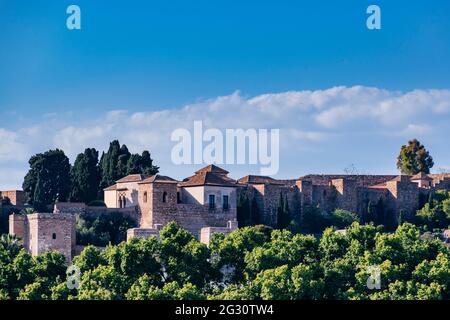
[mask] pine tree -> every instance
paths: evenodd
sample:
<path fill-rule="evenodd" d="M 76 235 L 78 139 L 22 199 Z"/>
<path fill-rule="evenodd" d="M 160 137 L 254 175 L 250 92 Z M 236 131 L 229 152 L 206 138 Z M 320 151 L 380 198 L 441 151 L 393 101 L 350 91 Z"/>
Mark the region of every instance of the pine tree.
<path fill-rule="evenodd" d="M 280 191 L 280 196 L 277 211 L 277 228 L 279 229 L 283 229 L 287 227 L 289 225 L 290 221 L 290 215 L 287 196 L 287 194 L 284 198 L 282 194 Z"/>
<path fill-rule="evenodd" d="M 417 139 L 414 139 L 410 141 L 409 140 L 408 145 L 403 145 L 401 148 L 400 153 L 397 159 L 397 167 L 401 172 L 403 174 L 409 175 L 413 175 L 422 172 L 427 174 L 430 173 L 430 168 L 432 168 L 434 164 L 433 159 L 425 148 Z"/>
<path fill-rule="evenodd" d="M 129 159 L 127 163 L 127 174 L 136 174 L 141 173 L 141 156 L 138 154 L 132 154 Z"/>
<path fill-rule="evenodd" d="M 377 219 L 376 214 L 376 206 L 371 202 L 373 201 L 369 201 L 368 204 L 367 208 L 367 212 L 366 223 L 373 222 L 375 223 Z"/>
<path fill-rule="evenodd" d="M 260 216 L 258 205 L 255 196 L 253 196 L 251 200 L 251 204 L 250 208 L 251 214 L 251 221 L 252 225 L 257 225 L 262 223 Z"/>
<path fill-rule="evenodd" d="M 149 175 L 154 175 L 158 173 L 159 171 L 159 167 L 153 165 L 153 160 L 149 151 L 145 150 L 142 152 L 140 164 L 141 168 L 141 173 Z"/>
<path fill-rule="evenodd" d="M 251 215 L 249 201 L 248 195 L 243 192 L 239 195 L 238 199 L 237 208 L 237 221 L 238 219 L 239 226 L 248 226 L 251 224 L 250 219 Z"/>
<path fill-rule="evenodd" d="M 118 180 L 124 176 L 125 176 L 125 172 L 121 173 L 122 168 L 119 169 L 119 158 L 122 154 L 120 153 L 124 151 L 120 146 L 119 140 L 115 140 L 110 143 L 108 151 L 102 156 L 102 161 L 100 164 L 102 177 L 101 175 L 100 189 L 103 189 L 114 184 Z M 121 162 L 120 166 L 122 167 L 123 165 Z"/>
<path fill-rule="evenodd" d="M 90 202 L 97 199 L 100 176 L 98 164 L 98 151 L 94 149 L 88 148 L 82 153 L 78 155 L 72 168 L 71 172 L 72 188 L 70 196 L 70 201 L 75 202 L 83 202 L 88 204 Z"/>

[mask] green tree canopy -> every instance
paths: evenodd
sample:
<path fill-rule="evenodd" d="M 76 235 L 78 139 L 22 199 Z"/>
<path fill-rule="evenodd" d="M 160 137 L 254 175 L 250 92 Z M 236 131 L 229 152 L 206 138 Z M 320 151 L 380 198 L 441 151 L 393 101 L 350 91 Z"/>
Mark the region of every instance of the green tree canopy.
<path fill-rule="evenodd" d="M 425 148 L 417 139 L 414 139 L 410 141 L 409 140 L 408 145 L 403 145 L 401 148 L 400 153 L 397 159 L 397 167 L 401 172 L 403 174 L 409 175 L 413 175 L 422 172 L 428 174 L 433 166 L 434 164 L 433 159 Z"/>
<path fill-rule="evenodd" d="M 24 179 L 23 185 L 23 189 L 27 194 L 29 203 L 33 205 L 36 210 L 46 210 L 48 205 L 52 204 L 56 201 L 66 201 L 69 195 L 71 187 L 70 173 L 71 167 L 68 159 L 62 150 L 57 149 L 50 150 L 42 154 L 38 154 L 32 157 L 29 161 L 30 168 Z"/>
<path fill-rule="evenodd" d="M 125 144 L 121 146 L 118 140 L 114 140 L 110 144 L 108 151 L 102 154 L 100 161 L 100 170 L 101 178 L 99 192 L 102 193 L 102 190 L 107 187 L 114 184 L 117 180 L 129 174 L 142 174 L 153 175 L 158 173 L 159 167 L 153 165 L 153 160 L 150 155 L 150 151 L 144 150 L 141 155 L 137 154 L 131 154 Z M 103 197 L 101 193 L 99 197 Z"/>
<path fill-rule="evenodd" d="M 97 199 L 98 190 L 100 181 L 100 174 L 98 166 L 98 151 L 92 148 L 87 148 L 84 153 L 80 153 L 77 157 L 71 170 L 72 189 L 70 195 L 70 201 L 75 202 L 83 202 L 87 204 Z"/>

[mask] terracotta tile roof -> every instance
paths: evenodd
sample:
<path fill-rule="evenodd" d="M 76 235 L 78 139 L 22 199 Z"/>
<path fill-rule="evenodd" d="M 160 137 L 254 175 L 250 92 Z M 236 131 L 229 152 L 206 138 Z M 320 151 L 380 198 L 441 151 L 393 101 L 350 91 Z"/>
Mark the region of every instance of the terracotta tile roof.
<path fill-rule="evenodd" d="M 158 174 L 149 177 L 138 183 L 141 184 L 152 183 L 156 182 L 167 183 L 178 183 L 178 181 L 167 176 L 158 175 Z"/>
<path fill-rule="evenodd" d="M 239 179 L 238 178 L 238 182 L 242 184 L 285 184 L 281 181 L 279 181 L 268 176 L 248 175 Z"/>
<path fill-rule="evenodd" d="M 227 175 L 229 172 L 219 167 L 212 164 L 211 164 L 195 172 L 195 174 L 199 174 L 209 172 L 219 174 Z"/>
<path fill-rule="evenodd" d="M 432 181 L 433 179 L 426 174 L 422 172 L 421 172 L 417 174 L 413 176 L 412 176 L 410 180 L 423 180 Z"/>
<path fill-rule="evenodd" d="M 374 189 L 387 189 L 387 188 L 386 184 L 381 184 L 377 185 L 370 186 L 367 188 Z"/>
<path fill-rule="evenodd" d="M 405 182 L 409 181 L 410 177 L 409 179 L 409 176 L 404 175 L 400 175 L 391 180 L 389 181 Z"/>
<path fill-rule="evenodd" d="M 239 187 L 238 183 L 234 180 L 228 177 L 224 174 L 217 174 L 213 172 L 201 172 L 200 170 L 200 174 L 198 171 L 195 175 L 188 178 L 178 184 L 181 187 L 185 187 L 198 186 L 207 185 L 222 186 Z"/>
<path fill-rule="evenodd" d="M 113 185 L 103 189 L 105 191 L 113 191 L 117 189 L 117 184 L 115 184 Z"/>
<path fill-rule="evenodd" d="M 116 181 L 118 183 L 136 182 L 137 182 L 141 181 L 149 177 L 148 175 L 138 174 L 130 174 L 132 175 L 128 175 Z"/>

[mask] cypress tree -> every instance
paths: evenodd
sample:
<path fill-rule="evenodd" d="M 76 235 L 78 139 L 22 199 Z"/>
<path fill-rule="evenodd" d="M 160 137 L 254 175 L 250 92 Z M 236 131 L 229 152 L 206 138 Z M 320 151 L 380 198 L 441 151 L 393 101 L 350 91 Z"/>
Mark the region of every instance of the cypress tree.
<path fill-rule="evenodd" d="M 73 166 L 71 171 L 72 187 L 70 197 L 70 201 L 75 202 L 83 202 L 88 204 L 90 202 L 97 199 L 98 189 L 100 180 L 100 176 L 98 164 L 98 151 L 92 148 L 88 148 L 82 153 L 78 155 Z"/>

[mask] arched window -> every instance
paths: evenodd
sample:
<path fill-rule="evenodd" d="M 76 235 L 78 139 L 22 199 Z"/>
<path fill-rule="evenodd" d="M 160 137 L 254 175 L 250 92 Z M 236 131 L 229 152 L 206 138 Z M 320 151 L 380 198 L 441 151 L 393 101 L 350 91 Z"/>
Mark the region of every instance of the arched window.
<path fill-rule="evenodd" d="M 165 192 L 164 191 L 163 196 L 162 202 L 165 203 L 167 202 L 167 192 Z"/>
<path fill-rule="evenodd" d="M 123 208 L 127 207 L 126 206 L 126 198 L 127 197 L 123 196 L 123 201 L 122 199 L 123 204 Z"/>
<path fill-rule="evenodd" d="M 147 198 L 147 192 L 144 192 L 143 199 L 144 203 L 146 203 L 148 199 Z"/>
<path fill-rule="evenodd" d="M 52 235 L 52 239 L 55 240 L 56 238 L 56 233 L 53 233 Z"/>
<path fill-rule="evenodd" d="M 119 208 L 122 208 L 122 197 L 119 197 Z"/>

